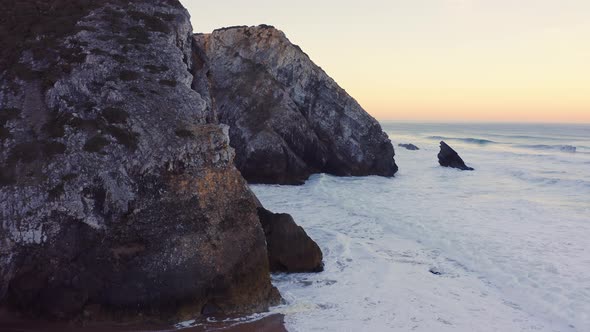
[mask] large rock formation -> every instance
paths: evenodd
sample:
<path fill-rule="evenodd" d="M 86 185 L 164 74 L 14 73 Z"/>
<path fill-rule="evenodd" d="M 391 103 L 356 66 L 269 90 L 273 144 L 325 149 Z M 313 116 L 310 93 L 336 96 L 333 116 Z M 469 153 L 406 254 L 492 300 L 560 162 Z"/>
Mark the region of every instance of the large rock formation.
<path fill-rule="evenodd" d="M 442 140 L 440 143 L 440 151 L 438 155 L 439 164 L 442 166 L 456 168 L 462 170 L 474 170 L 473 168 L 466 166 L 464 162 L 457 152 L 448 145 Z"/>
<path fill-rule="evenodd" d="M 323 270 L 323 253 L 319 247 L 306 233 L 303 228 L 297 225 L 289 214 L 281 213 L 273 213 L 259 206 L 258 212 L 266 237 L 268 254 L 271 272 L 319 272 Z"/>
<path fill-rule="evenodd" d="M 3 42 L 0 66 L 0 306 L 36 317 L 98 319 L 140 317 L 173 318 L 198 314 L 204 308 L 229 312 L 263 310 L 277 300 L 277 291 L 271 286 L 264 234 L 257 215 L 256 200 L 233 164 L 234 152 L 228 145 L 227 127 L 213 123 L 216 118 L 207 97 L 192 90 L 190 85 L 203 86 L 207 83 L 192 82 L 192 34 L 188 14 L 176 0 L 101 1 L 79 0 L 36 1 L 2 1 L 0 8 L 0 38 Z"/>
<path fill-rule="evenodd" d="M 269 26 L 235 27 L 216 30 L 210 34 L 199 34 L 194 36 L 196 43 L 195 56 L 199 64 L 196 76 L 208 77 L 211 96 L 221 122 L 230 125 L 230 143 L 236 150 L 236 165 L 246 179 L 251 182 L 292 184 L 301 183 L 313 173 L 324 172 L 341 176 L 380 175 L 392 177 L 397 170 L 392 144 L 376 120 L 364 111 L 358 103 L 341 88 L 298 47 L 289 41 L 282 32 Z"/>

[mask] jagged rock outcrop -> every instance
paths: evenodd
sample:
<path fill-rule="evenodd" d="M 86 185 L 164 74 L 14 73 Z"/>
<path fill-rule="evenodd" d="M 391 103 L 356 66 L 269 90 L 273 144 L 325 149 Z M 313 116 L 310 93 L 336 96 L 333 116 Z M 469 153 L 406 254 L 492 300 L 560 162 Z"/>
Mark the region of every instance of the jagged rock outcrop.
<path fill-rule="evenodd" d="M 198 315 L 202 308 L 220 310 L 227 313 L 262 310 L 278 300 L 278 294 L 270 282 L 264 234 L 258 218 L 255 198 L 233 164 L 234 152 L 229 146 L 227 126 L 215 124 L 215 116 L 207 97 L 192 90 L 191 86 L 206 86 L 205 82 L 194 82 L 192 74 L 192 33 L 188 14 L 176 0 L 99 1 L 79 0 L 35 1 L 3 1 L 0 7 L 0 36 L 3 42 L 0 75 L 0 306 L 37 318 L 44 317 L 63 319 L 167 319 Z"/>
<path fill-rule="evenodd" d="M 306 233 L 302 227 L 298 226 L 289 214 L 281 213 L 273 213 L 259 206 L 258 213 L 266 237 L 269 262 L 271 271 L 276 272 L 319 272 L 323 270 L 323 253 L 319 247 Z"/>
<path fill-rule="evenodd" d="M 474 170 L 473 168 L 466 166 L 464 162 L 457 152 L 448 145 L 443 141 L 440 141 L 440 151 L 438 154 L 438 158 L 440 166 L 456 168 L 462 170 Z"/>
<path fill-rule="evenodd" d="M 420 149 L 415 145 L 410 143 L 406 144 L 399 143 L 398 146 L 402 147 L 408 150 L 415 151 Z"/>
<path fill-rule="evenodd" d="M 298 47 L 290 42 L 281 31 L 269 26 L 262 25 L 255 27 L 235 27 L 219 29 L 210 34 L 195 34 L 196 48 L 194 54 L 200 64 L 195 75 L 208 77 L 211 97 L 221 122 L 230 125 L 230 143 L 236 150 L 236 165 L 248 182 L 292 184 L 301 183 L 313 173 L 324 172 L 341 176 L 383 175 L 392 177 L 397 170 L 392 144 L 376 120 L 364 111 L 358 103 L 341 88 Z"/>

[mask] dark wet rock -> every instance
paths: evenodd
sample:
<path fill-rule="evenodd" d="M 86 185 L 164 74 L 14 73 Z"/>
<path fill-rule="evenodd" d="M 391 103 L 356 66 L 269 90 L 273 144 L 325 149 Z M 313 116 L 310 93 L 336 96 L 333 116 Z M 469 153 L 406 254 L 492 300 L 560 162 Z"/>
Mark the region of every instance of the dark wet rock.
<path fill-rule="evenodd" d="M 440 151 L 438 155 L 439 163 L 441 166 L 448 167 L 456 168 L 462 170 L 474 170 L 473 168 L 466 166 L 464 162 L 455 150 L 454 150 L 448 145 L 444 141 L 440 141 Z"/>
<path fill-rule="evenodd" d="M 400 143 L 400 144 L 397 145 L 401 147 L 402 147 L 408 150 L 413 150 L 411 151 L 419 150 L 419 148 L 415 145 L 410 143 L 406 144 L 404 144 Z"/>
<path fill-rule="evenodd" d="M 207 85 L 193 77 L 192 33 L 188 14 L 177 1 L 91 1 L 87 0 L 29 1 L 2 1 L 0 25 L 3 46 L 0 66 L 0 306 L 35 318 L 105 320 L 177 319 L 213 309 L 226 313 L 264 310 L 278 300 L 278 292 L 271 286 L 264 234 L 259 222 L 256 200 L 233 163 L 234 151 L 229 146 L 228 127 L 218 124 L 208 99 L 190 87 Z"/>
<path fill-rule="evenodd" d="M 317 244 L 307 235 L 303 228 L 297 225 L 289 214 L 280 213 L 278 214 L 273 213 L 259 206 L 258 213 L 266 237 L 269 263 L 271 271 L 276 272 L 319 272 L 323 270 L 323 265 L 322 261 L 323 255 L 321 250 Z"/>
<path fill-rule="evenodd" d="M 216 30 L 210 34 L 198 34 L 194 37 L 197 45 L 194 55 L 200 63 L 195 75 L 209 78 L 210 95 L 222 123 L 230 125 L 230 143 L 236 150 L 236 165 L 246 179 L 254 183 L 269 183 L 296 184 L 301 183 L 314 173 L 323 172 L 341 176 L 353 176 L 372 175 L 393 176 L 397 170 L 393 146 L 377 121 L 362 109 L 360 105 L 341 88 L 298 47 L 290 42 L 281 31 L 269 26 L 264 25 L 256 27 L 233 27 Z"/>

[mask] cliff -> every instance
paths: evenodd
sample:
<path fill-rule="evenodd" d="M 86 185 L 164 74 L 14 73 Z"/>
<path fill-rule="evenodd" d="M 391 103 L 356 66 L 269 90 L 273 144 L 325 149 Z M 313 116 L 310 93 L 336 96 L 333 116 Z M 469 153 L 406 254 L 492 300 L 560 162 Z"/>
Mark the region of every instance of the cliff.
<path fill-rule="evenodd" d="M 195 76 L 208 78 L 208 91 L 220 122 L 230 126 L 230 145 L 236 149 L 236 165 L 248 182 L 293 184 L 301 183 L 313 173 L 323 172 L 341 176 L 353 176 L 372 175 L 393 176 L 397 170 L 394 158 L 394 150 L 389 139 L 376 120 L 363 110 L 359 104 L 341 88 L 298 47 L 290 42 L 281 31 L 269 26 L 233 27 L 216 30 L 210 34 L 198 34 L 194 36 L 196 47 L 194 53 L 197 63 Z"/>
<path fill-rule="evenodd" d="M 192 33 L 188 14 L 176 0 L 98 1 L 83 0 L 39 1 L 4 1 L 0 7 L 0 36 L 3 43 L 0 73 L 0 306 L 36 317 L 100 319 L 158 318 L 164 320 L 219 310 L 225 313 L 262 310 L 278 300 L 278 294 L 271 284 L 264 236 L 257 214 L 255 198 L 234 166 L 234 150 L 230 148 L 227 126 L 216 124 L 214 111 L 207 96 L 190 88 L 209 84 L 193 76 Z"/>

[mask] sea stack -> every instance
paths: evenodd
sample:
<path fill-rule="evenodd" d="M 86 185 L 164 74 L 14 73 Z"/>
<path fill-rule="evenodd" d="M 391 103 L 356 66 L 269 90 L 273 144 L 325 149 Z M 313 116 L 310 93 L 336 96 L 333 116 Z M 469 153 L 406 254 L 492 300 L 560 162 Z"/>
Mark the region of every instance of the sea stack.
<path fill-rule="evenodd" d="M 0 307 L 31 317 L 65 320 L 158 320 L 171 321 L 196 316 L 213 308 L 224 313 L 262 311 L 279 300 L 278 291 L 271 285 L 264 233 L 258 217 L 256 200 L 234 164 L 234 151 L 229 145 L 228 128 L 216 122 L 213 108 L 206 98 L 191 88 L 197 78 L 193 78 L 192 33 L 188 14 L 178 1 L 97 1 L 76 0 L 72 1 L 17 1 L 3 3 L 0 22 L 0 36 L 3 43 L 0 66 Z"/>
<path fill-rule="evenodd" d="M 456 168 L 462 170 L 470 170 L 468 171 L 474 170 L 473 168 L 466 166 L 464 162 L 457 152 L 448 145 L 442 140 L 440 143 L 440 151 L 438 154 L 438 158 L 440 166 Z"/>
<path fill-rule="evenodd" d="M 378 122 L 368 113 L 297 46 L 292 44 L 282 32 L 270 26 L 263 25 L 254 27 L 232 27 L 215 30 L 210 34 L 195 34 L 196 47 L 194 54 L 198 64 L 195 76 L 207 77 L 210 95 L 219 117 L 219 121 L 230 126 L 230 144 L 236 151 L 236 165 L 246 179 L 252 183 L 300 184 L 314 173 L 323 172 L 340 176 L 352 176 L 373 175 L 392 176 L 397 172 L 392 144 Z"/>

